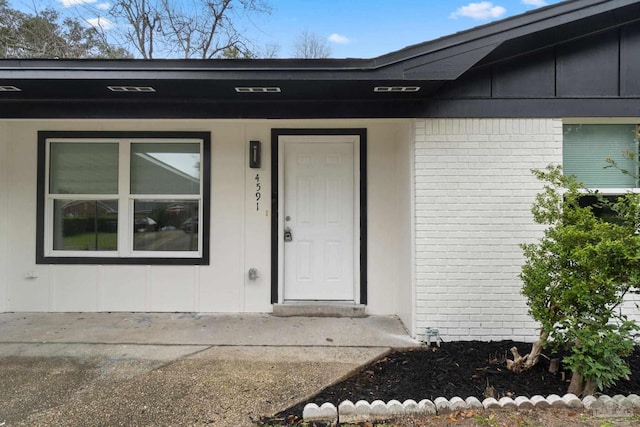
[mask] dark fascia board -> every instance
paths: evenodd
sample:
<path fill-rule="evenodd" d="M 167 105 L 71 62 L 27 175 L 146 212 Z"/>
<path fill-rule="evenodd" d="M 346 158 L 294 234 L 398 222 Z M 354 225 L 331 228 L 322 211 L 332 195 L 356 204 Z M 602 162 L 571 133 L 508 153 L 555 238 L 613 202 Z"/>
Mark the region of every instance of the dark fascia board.
<path fill-rule="evenodd" d="M 328 58 L 322 59 L 299 59 L 295 58 L 277 59 L 181 59 L 83 59 L 26 58 L 22 59 L 0 59 L 0 70 L 7 69 L 32 69 L 63 70 L 74 69 L 90 71 L 108 71 L 112 69 L 138 71 L 168 70 L 193 71 L 267 71 L 278 70 L 282 71 L 303 70 L 333 71 L 338 70 L 359 70 L 370 69 L 372 59 L 351 58 L 343 59 Z"/>
<path fill-rule="evenodd" d="M 218 67 L 218 60 L 200 61 L 202 60 L 131 60 L 137 62 L 133 68 L 127 61 L 113 60 L 106 60 L 98 66 L 93 66 L 95 61 L 75 60 L 39 60 L 21 61 L 20 68 L 13 68 L 3 60 L 0 60 L 0 80 L 4 81 L 33 79 L 40 80 L 142 80 L 146 81 L 163 80 L 221 80 L 256 81 L 327 80 L 382 80 L 380 81 L 404 79 L 400 70 L 387 70 L 375 71 L 348 67 L 338 68 L 275 68 L 255 67 L 249 62 L 245 68 L 237 67 Z M 262 60 L 254 60 L 258 66 Z"/>
<path fill-rule="evenodd" d="M 197 60 L 0 60 L 0 79 L 6 81 L 13 79 L 111 79 L 118 80 L 137 79 L 150 81 L 165 79 L 173 80 L 198 79 L 259 81 L 312 80 L 380 80 L 433 81 L 454 80 L 479 62 L 502 44 L 506 42 L 563 26 L 575 21 L 605 14 L 630 6 L 640 5 L 640 0 L 570 0 L 431 41 L 412 46 L 372 59 L 317 59 Z M 640 16 L 624 16 L 622 20 L 629 22 L 640 18 Z M 584 28 L 585 34 L 590 32 L 591 28 Z M 634 10 L 640 15 L 640 7 Z"/>
<path fill-rule="evenodd" d="M 214 118 L 237 119 L 306 119 L 329 118 L 407 118 L 416 117 L 424 108 L 425 101 L 416 99 L 367 101 L 359 100 L 321 100 L 262 102 L 220 102 L 215 100 L 210 102 L 176 101 L 133 102 L 99 101 L 87 102 L 83 100 L 75 101 L 47 101 L 30 102 L 0 101 L 0 118 L 97 119 L 156 119 L 160 118 L 173 119 L 209 119 Z"/>
<path fill-rule="evenodd" d="M 519 40 L 539 38 L 539 46 L 533 46 L 536 50 L 550 46 L 546 39 L 551 38 L 554 45 L 608 29 L 621 26 L 640 19 L 640 0 L 573 0 L 550 6 L 429 42 L 417 45 L 374 59 L 380 66 L 389 71 L 399 67 L 406 79 L 427 80 L 434 78 L 444 80 L 454 80 L 474 66 L 480 63 L 504 45 L 520 46 L 521 50 L 531 48 L 531 43 L 521 45 Z M 387 65 L 395 61 L 395 65 Z"/>
<path fill-rule="evenodd" d="M 385 67 L 396 63 L 403 62 L 439 51 L 474 42 L 480 42 L 480 45 L 488 45 L 498 43 L 568 23 L 569 22 L 612 11 L 629 5 L 640 4 L 639 0 L 571 0 L 537 9 L 532 11 L 449 35 L 430 41 L 414 45 L 372 59 L 374 68 Z M 585 28 L 586 33 L 590 30 Z"/>

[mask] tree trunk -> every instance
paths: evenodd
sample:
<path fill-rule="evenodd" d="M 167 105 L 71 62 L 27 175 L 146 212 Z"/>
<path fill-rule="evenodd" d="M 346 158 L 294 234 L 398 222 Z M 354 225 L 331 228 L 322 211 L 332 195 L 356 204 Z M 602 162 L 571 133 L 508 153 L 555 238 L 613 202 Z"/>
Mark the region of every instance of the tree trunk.
<path fill-rule="evenodd" d="M 590 395 L 594 394 L 596 390 L 596 386 L 594 382 L 589 380 L 584 380 L 582 376 L 578 371 L 573 371 L 571 381 L 567 392 L 575 395 L 580 398 Z"/>
<path fill-rule="evenodd" d="M 541 332 L 540 339 L 533 343 L 530 353 L 529 353 L 524 356 L 520 356 L 517 347 L 510 348 L 515 360 L 507 360 L 507 369 L 517 373 L 528 370 L 537 364 L 542 350 L 542 345 L 546 337 L 545 333 Z"/>
<path fill-rule="evenodd" d="M 531 351 L 528 356 L 526 361 L 524 365 L 524 370 L 528 370 L 537 364 L 542 350 L 542 345 L 543 335 L 540 339 L 533 343 Z"/>

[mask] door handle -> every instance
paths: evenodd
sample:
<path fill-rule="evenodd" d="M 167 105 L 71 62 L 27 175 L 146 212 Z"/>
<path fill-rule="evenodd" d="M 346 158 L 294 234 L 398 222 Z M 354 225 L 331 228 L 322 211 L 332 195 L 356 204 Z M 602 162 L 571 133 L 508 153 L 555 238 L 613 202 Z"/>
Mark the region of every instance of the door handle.
<path fill-rule="evenodd" d="M 285 227 L 284 232 L 284 241 L 287 242 L 291 242 L 293 238 L 291 229 L 289 227 Z"/>

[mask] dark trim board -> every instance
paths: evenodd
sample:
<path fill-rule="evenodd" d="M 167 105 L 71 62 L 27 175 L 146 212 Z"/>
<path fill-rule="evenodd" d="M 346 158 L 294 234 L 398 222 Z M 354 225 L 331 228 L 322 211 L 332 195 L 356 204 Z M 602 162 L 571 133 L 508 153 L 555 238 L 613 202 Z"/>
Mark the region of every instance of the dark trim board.
<path fill-rule="evenodd" d="M 102 265 L 123 265 L 127 264 L 142 265 L 209 265 L 210 261 L 211 173 L 211 136 L 210 132 L 166 131 L 38 131 L 37 192 L 36 264 L 79 264 Z M 71 139 L 88 138 L 109 138 L 116 139 L 129 138 L 134 139 L 151 138 L 172 138 L 176 139 L 185 138 L 201 139 L 203 146 L 202 174 L 203 178 L 202 201 L 203 205 L 202 232 L 202 256 L 197 258 L 130 257 L 126 258 L 114 257 L 45 257 L 44 239 L 45 201 L 46 146 L 46 141 L 51 138 L 67 138 Z"/>
<path fill-rule="evenodd" d="M 83 101 L 10 101 L 0 99 L 0 118 L 61 119 L 214 119 L 218 118 L 239 119 L 308 119 L 331 118 L 412 118 L 424 105 L 424 101 L 419 99 L 397 99 L 377 100 L 363 99 L 355 101 L 349 100 L 298 100 L 290 101 L 278 100 L 270 102 L 259 101 L 247 102 L 203 101 L 195 99 L 141 101 L 103 101 L 99 100 Z"/>
<path fill-rule="evenodd" d="M 272 215 L 271 220 L 271 304 L 278 304 L 278 265 L 279 261 L 278 252 L 278 240 L 279 236 L 278 221 L 279 216 L 278 195 L 279 181 L 278 177 L 279 171 L 279 137 L 289 135 L 355 135 L 359 136 L 360 146 L 359 145 L 360 156 L 359 160 L 360 166 L 360 198 L 359 202 L 360 208 L 360 298 L 359 304 L 367 304 L 368 297 L 367 290 L 367 161 L 367 130 L 363 128 L 341 129 L 281 129 L 273 128 L 271 132 L 271 183 L 272 187 L 271 202 Z"/>
<path fill-rule="evenodd" d="M 480 99 L 468 98 L 466 99 L 443 99 L 434 104 L 425 105 L 424 109 L 415 116 L 419 118 L 556 118 L 579 117 L 635 117 L 640 116 L 640 98 L 591 98 L 557 99 Z"/>
<path fill-rule="evenodd" d="M 471 97 L 467 98 L 438 98 L 423 101 L 413 100 L 403 104 L 380 104 L 370 105 L 368 101 L 357 104 L 335 102 L 299 103 L 275 103 L 259 107 L 253 104 L 247 106 L 241 112 L 237 105 L 230 105 L 229 109 L 223 111 L 219 106 L 211 110 L 206 108 L 196 111 L 194 106 L 182 108 L 170 107 L 164 108 L 166 104 L 154 104 L 122 105 L 105 110 L 102 104 L 75 106 L 72 110 L 68 109 L 69 105 L 45 104 L 30 105 L 17 103 L 13 104 L 0 102 L 0 118 L 114 119 L 118 118 L 139 119 L 202 119 L 206 118 L 261 119 L 302 119 L 399 118 L 417 119 L 440 118 L 553 118 L 576 117 L 625 117 L 640 116 L 640 96 L 623 98 L 492 98 Z"/>

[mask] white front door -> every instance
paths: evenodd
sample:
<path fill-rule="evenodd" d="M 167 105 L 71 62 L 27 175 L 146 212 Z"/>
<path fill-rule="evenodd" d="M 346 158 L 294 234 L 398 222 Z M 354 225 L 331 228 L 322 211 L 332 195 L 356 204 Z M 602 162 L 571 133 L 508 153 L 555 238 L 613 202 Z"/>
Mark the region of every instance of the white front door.
<path fill-rule="evenodd" d="M 353 301 L 355 296 L 354 285 L 354 141 L 348 139 L 341 141 L 330 137 L 325 141 L 314 138 L 308 140 L 301 137 L 296 140 L 284 141 L 284 205 L 282 234 L 284 247 L 284 300 L 326 300 Z"/>

